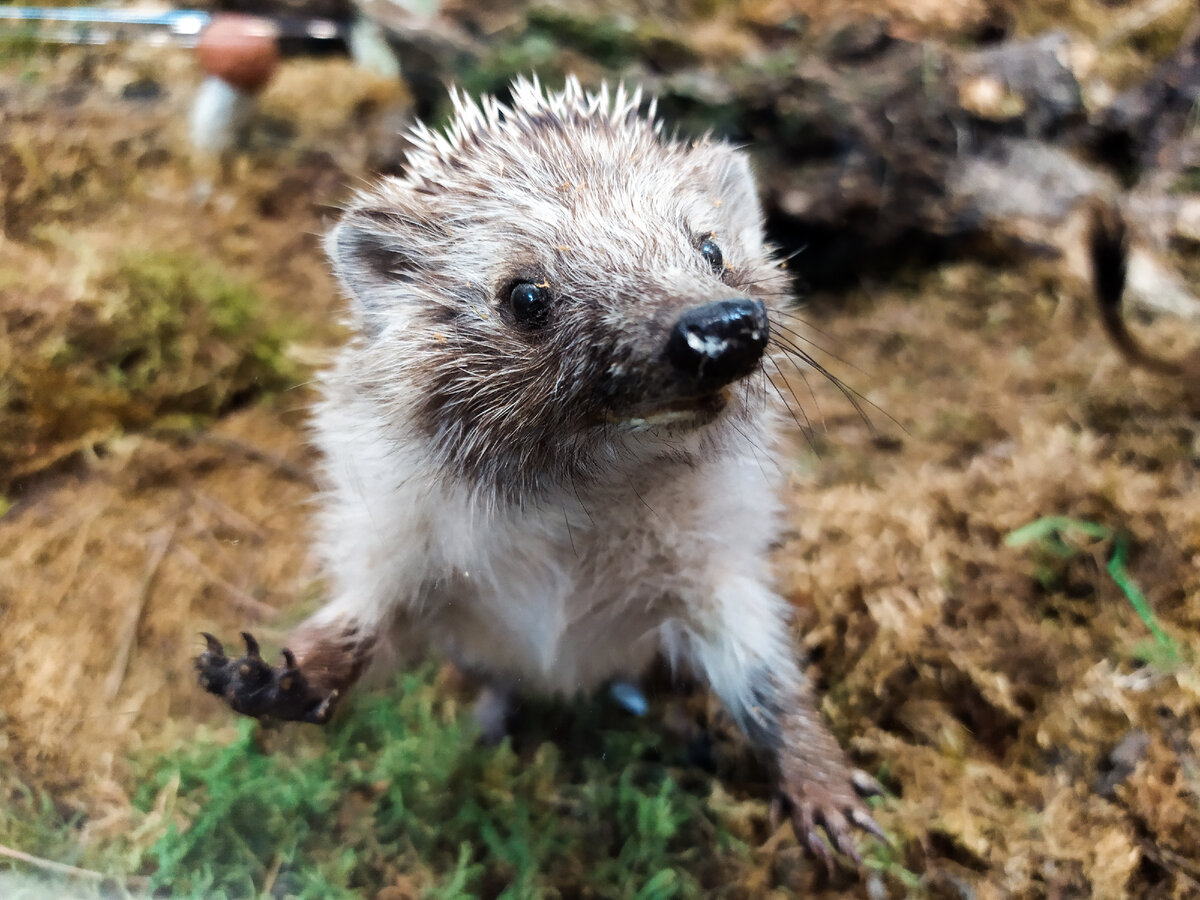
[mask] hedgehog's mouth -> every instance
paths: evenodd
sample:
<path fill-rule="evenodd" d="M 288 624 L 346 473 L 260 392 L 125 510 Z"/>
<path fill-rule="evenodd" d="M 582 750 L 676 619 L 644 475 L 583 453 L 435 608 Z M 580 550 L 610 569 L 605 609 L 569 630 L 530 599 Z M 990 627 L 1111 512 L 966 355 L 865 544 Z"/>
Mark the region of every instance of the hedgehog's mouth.
<path fill-rule="evenodd" d="M 727 386 L 713 392 L 694 397 L 681 398 L 661 406 L 646 406 L 634 412 L 615 413 L 609 416 L 608 422 L 628 430 L 639 430 L 658 427 L 695 428 L 709 423 L 716 419 L 727 406 L 733 393 Z"/>

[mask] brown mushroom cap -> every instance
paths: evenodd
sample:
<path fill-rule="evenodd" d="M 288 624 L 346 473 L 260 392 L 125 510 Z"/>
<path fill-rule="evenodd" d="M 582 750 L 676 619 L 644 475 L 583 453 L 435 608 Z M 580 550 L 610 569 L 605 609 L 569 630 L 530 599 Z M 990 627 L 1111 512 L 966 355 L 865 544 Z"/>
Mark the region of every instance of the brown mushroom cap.
<path fill-rule="evenodd" d="M 273 74 L 280 60 L 277 28 L 269 19 L 243 14 L 217 14 L 201 35 L 196 48 L 197 59 L 206 73 L 220 78 L 234 87 L 252 94 L 264 87 Z"/>

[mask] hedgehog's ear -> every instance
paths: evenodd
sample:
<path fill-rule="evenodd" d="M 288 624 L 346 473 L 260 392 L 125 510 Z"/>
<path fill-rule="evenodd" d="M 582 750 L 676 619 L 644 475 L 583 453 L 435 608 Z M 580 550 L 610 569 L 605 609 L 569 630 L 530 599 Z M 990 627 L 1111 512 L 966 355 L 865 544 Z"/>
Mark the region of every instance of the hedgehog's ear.
<path fill-rule="evenodd" d="M 413 281 L 420 257 L 415 249 L 422 224 L 409 214 L 390 209 L 366 209 L 351 210 L 327 235 L 325 245 L 336 275 L 346 291 L 354 302 L 355 312 L 365 333 L 372 336 L 383 329 L 387 309 L 396 306 L 402 296 L 405 286 Z"/>
<path fill-rule="evenodd" d="M 763 243 L 763 216 L 756 183 L 747 154 L 728 145 L 721 145 L 716 155 L 715 172 L 722 210 L 730 229 L 745 245 L 752 246 Z"/>

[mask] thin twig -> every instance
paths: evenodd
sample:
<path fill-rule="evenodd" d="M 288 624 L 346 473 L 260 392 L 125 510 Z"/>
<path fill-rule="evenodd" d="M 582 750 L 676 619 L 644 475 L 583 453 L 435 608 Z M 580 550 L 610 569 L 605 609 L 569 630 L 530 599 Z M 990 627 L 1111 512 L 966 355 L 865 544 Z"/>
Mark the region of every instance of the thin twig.
<path fill-rule="evenodd" d="M 231 602 L 243 612 L 261 619 L 270 619 L 278 615 L 278 611 L 275 607 L 258 600 L 242 589 L 220 576 L 203 563 L 197 555 L 183 545 L 175 551 L 191 564 L 203 575 L 226 592 Z"/>
<path fill-rule="evenodd" d="M 225 504 L 213 496 L 200 491 L 193 490 L 188 492 L 217 517 L 223 525 L 231 530 L 241 532 L 257 543 L 263 543 L 267 538 L 266 533 L 258 525 L 243 514 Z"/>
<path fill-rule="evenodd" d="M 80 878 L 98 881 L 102 881 L 112 877 L 99 872 L 82 868 L 32 855 L 0 844 L 0 856 L 20 861 L 41 869 Z"/>
<path fill-rule="evenodd" d="M 115 698 L 121 687 L 126 676 L 129 662 L 136 639 L 137 629 L 149 597 L 152 586 L 160 566 L 173 540 L 175 529 L 173 525 L 150 539 L 150 554 L 136 602 L 129 608 L 126 621 L 123 626 L 113 664 L 105 681 L 105 696 L 110 702 Z"/>
<path fill-rule="evenodd" d="M 185 434 L 163 430 L 156 433 L 163 436 L 177 437 L 189 441 L 206 443 L 238 453 L 247 458 L 264 463 L 274 468 L 283 475 L 314 490 L 318 487 L 316 480 L 307 469 L 281 455 L 233 437 L 207 431 Z"/>
<path fill-rule="evenodd" d="M 69 594 L 79 573 L 85 553 L 92 526 L 99 515 L 98 511 L 90 516 L 77 528 L 78 537 L 72 547 L 71 561 L 68 566 L 68 574 L 62 581 L 54 599 L 50 601 L 48 608 L 57 609 Z"/>
<path fill-rule="evenodd" d="M 1148 836 L 1143 836 L 1138 842 L 1143 853 L 1163 868 L 1172 872 L 1188 883 L 1193 890 L 1200 888 L 1200 868 L 1184 857 L 1166 848 L 1159 846 Z"/>
<path fill-rule="evenodd" d="M 1108 49 L 1150 26 L 1160 19 L 1173 13 L 1192 0 L 1147 0 L 1125 14 L 1110 32 L 1100 40 L 1099 49 L 1103 50 Z"/>
<path fill-rule="evenodd" d="M 270 897 L 282 866 L 282 854 L 277 853 L 274 857 L 265 877 L 261 893 L 265 897 Z"/>

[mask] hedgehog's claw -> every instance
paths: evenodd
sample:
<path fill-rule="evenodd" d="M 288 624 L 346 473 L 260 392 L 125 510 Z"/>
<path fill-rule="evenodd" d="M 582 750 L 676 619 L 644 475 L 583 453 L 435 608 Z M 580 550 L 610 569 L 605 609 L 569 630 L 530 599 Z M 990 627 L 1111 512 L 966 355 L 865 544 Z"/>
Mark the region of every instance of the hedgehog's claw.
<path fill-rule="evenodd" d="M 854 825 L 860 829 L 869 833 L 885 844 L 890 844 L 891 842 L 887 834 L 883 829 L 869 814 L 862 810 L 857 808 L 851 810 L 849 818 Z"/>
<path fill-rule="evenodd" d="M 198 681 L 205 690 L 217 694 L 223 694 L 228 684 L 229 678 L 229 661 L 224 653 L 223 644 L 212 635 L 207 633 L 201 633 L 206 642 L 206 648 L 204 652 L 195 658 L 194 663 L 198 673 Z"/>
<path fill-rule="evenodd" d="M 234 711 L 254 718 L 309 722 L 321 725 L 329 719 L 339 695 L 337 691 L 319 692 L 314 690 L 290 650 L 282 650 L 283 666 L 272 667 L 263 660 L 257 640 L 247 632 L 242 635 L 246 645 L 246 655 L 236 659 L 227 658 L 220 641 L 205 632 L 206 650 L 194 659 L 200 686 L 209 692 L 222 697 Z"/>
<path fill-rule="evenodd" d="M 857 793 L 864 798 L 869 798 L 875 796 L 882 796 L 886 793 L 879 781 L 864 771 L 856 768 L 851 774 L 851 783 Z"/>
<path fill-rule="evenodd" d="M 329 693 L 305 720 L 314 724 L 324 724 L 332 713 L 335 704 L 339 696 L 339 692 L 335 689 Z"/>
<path fill-rule="evenodd" d="M 207 633 L 201 633 L 206 642 L 206 651 L 215 656 L 224 656 L 224 651 L 223 646 L 219 640 L 211 634 Z"/>
<path fill-rule="evenodd" d="M 249 632 L 242 632 L 241 634 L 246 646 L 246 657 L 253 659 L 261 659 L 260 647 L 256 639 Z"/>

